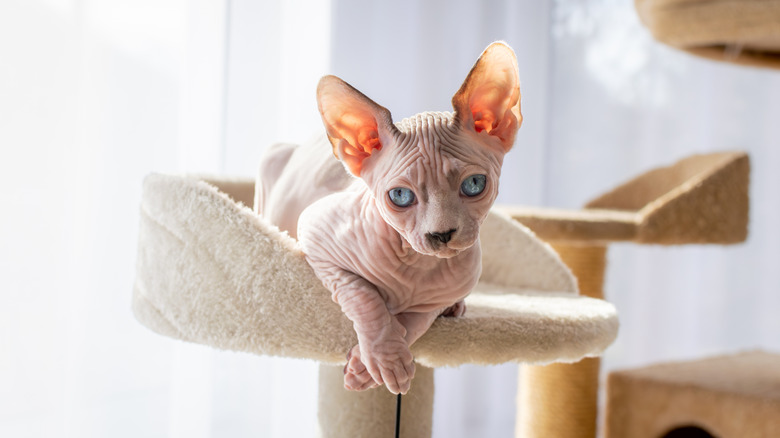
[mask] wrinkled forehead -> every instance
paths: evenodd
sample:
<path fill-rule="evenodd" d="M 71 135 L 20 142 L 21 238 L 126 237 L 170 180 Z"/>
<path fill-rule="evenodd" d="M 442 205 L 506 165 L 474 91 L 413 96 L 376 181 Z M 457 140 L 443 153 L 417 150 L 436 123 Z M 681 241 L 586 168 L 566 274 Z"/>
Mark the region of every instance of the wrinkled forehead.
<path fill-rule="evenodd" d="M 418 158 L 424 161 L 429 161 L 434 164 L 438 161 L 455 163 L 488 165 L 492 163 L 496 164 L 495 155 L 488 149 L 476 143 L 474 139 L 464 133 L 454 120 L 453 114 L 449 112 L 424 112 L 400 121 L 395 126 L 400 130 L 394 146 L 396 156 L 406 156 Z"/>
<path fill-rule="evenodd" d="M 448 154 L 451 145 L 459 143 L 458 132 L 452 114 L 444 112 L 425 112 L 405 119 L 395 124 L 399 132 L 394 144 L 395 154 L 400 155 Z"/>
<path fill-rule="evenodd" d="M 464 172 L 471 170 L 497 177 L 500 172 L 501 154 L 482 144 L 473 133 L 464 132 L 453 119 L 452 113 L 440 112 L 428 112 L 419 114 L 396 123 L 397 130 L 392 138 L 384 144 L 381 150 L 375 152 L 376 159 L 367 161 L 367 166 L 360 177 L 376 190 L 384 190 L 386 185 L 400 178 L 405 178 L 410 184 L 432 187 L 431 184 L 452 186 L 460 184 Z"/>

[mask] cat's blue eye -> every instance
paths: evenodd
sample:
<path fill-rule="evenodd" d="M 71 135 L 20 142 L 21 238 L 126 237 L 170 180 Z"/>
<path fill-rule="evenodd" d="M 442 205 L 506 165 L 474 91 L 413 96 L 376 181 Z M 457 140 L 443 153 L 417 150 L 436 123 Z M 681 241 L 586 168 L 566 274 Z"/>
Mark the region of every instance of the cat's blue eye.
<path fill-rule="evenodd" d="M 388 194 L 390 199 L 396 206 L 404 208 L 410 206 L 415 200 L 415 195 L 411 190 L 407 188 L 402 188 L 400 187 L 391 189 Z"/>
<path fill-rule="evenodd" d="M 461 192 L 465 195 L 469 197 L 473 197 L 478 195 L 483 192 L 486 186 L 486 175 L 475 174 L 470 176 L 463 181 L 461 185 Z"/>

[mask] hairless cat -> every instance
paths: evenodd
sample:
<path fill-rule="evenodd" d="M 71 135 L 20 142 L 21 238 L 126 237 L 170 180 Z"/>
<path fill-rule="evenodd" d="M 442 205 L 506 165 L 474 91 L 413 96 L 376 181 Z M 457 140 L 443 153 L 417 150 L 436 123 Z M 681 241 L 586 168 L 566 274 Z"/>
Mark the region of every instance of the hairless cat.
<path fill-rule="evenodd" d="M 479 229 L 497 195 L 502 159 L 514 144 L 515 135 L 522 122 L 517 61 L 511 48 L 501 42 L 491 44 L 482 54 L 451 101 L 454 112 L 423 112 L 394 124 L 390 112 L 335 76 L 322 77 L 317 90 L 317 102 L 328 136 L 303 145 L 276 145 L 265 155 L 261 168 L 260 213 L 298 240 L 308 262 L 352 324 L 359 342 L 347 353 L 344 382 L 347 389 L 364 390 L 383 384 L 393 393 L 407 393 L 416 369 L 410 347 L 439 316 L 462 316 L 465 311 L 464 299 L 477 282 L 481 271 Z"/>

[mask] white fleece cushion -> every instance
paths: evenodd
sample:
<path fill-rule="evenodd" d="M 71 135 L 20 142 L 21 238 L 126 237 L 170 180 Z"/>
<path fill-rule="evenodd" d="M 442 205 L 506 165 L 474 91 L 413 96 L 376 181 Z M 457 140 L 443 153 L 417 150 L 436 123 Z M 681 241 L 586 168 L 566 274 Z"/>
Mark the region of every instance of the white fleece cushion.
<path fill-rule="evenodd" d="M 132 304 L 137 319 L 153 330 L 167 336 L 220 348 L 268 355 L 310 359 L 336 364 L 345 362 L 345 354 L 357 341 L 352 326 L 309 267 L 295 241 L 245 206 L 237 203 L 214 186 L 196 178 L 154 174 L 144 180 L 136 279 Z M 528 230 L 504 216 L 491 214 L 482 227 L 483 273 L 479 286 L 467 299 L 467 315 L 457 318 L 440 318 L 412 348 L 416 361 L 430 367 L 475 364 L 497 364 L 509 361 L 532 363 L 570 362 L 601 353 L 616 337 L 618 325 L 615 307 L 604 301 L 577 295 L 575 280 L 556 254 Z M 242 182 L 230 179 L 230 185 L 241 186 Z M 252 180 L 242 183 L 251 187 Z"/>

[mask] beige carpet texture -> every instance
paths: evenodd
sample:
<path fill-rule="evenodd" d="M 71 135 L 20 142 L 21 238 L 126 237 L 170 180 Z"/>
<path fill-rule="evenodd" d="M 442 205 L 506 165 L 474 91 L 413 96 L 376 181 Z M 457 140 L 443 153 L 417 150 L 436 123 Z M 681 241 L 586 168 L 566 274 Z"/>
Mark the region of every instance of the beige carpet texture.
<path fill-rule="evenodd" d="M 686 244 L 731 244 L 744 242 L 748 232 L 750 162 L 747 153 L 734 151 L 692 155 L 668 166 L 647 171 L 588 202 L 584 209 L 572 210 L 516 206 L 501 206 L 497 208 L 527 226 L 542 239 L 551 242 L 572 242 L 595 244 L 624 241 L 646 244 L 681 245 Z"/>
<path fill-rule="evenodd" d="M 635 0 L 635 6 L 641 20 L 655 38 L 661 42 L 696 55 L 719 61 L 731 62 L 743 65 L 761 67 L 780 68 L 780 1 L 774 0 Z"/>

